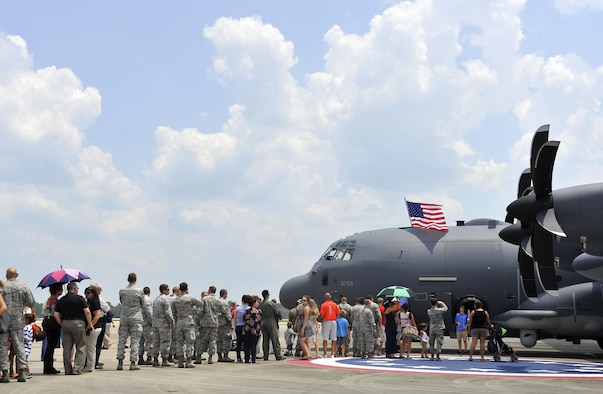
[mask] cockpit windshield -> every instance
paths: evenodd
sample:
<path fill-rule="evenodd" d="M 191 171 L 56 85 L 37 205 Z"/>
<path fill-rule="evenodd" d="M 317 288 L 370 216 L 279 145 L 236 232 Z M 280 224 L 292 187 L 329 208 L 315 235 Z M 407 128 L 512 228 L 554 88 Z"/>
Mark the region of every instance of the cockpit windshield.
<path fill-rule="evenodd" d="M 331 245 L 323 255 L 323 258 L 327 260 L 335 260 L 348 261 L 352 259 L 354 253 L 356 240 L 341 240 Z"/>

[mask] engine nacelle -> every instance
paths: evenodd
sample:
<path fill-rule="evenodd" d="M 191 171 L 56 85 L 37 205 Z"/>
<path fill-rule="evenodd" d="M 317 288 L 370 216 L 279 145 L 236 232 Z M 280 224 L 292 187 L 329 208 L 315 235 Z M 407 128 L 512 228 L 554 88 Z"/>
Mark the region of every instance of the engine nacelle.
<path fill-rule="evenodd" d="M 537 331 L 535 330 L 520 330 L 520 331 L 519 335 L 521 344 L 525 347 L 529 348 L 534 347 L 536 343 L 538 338 Z"/>

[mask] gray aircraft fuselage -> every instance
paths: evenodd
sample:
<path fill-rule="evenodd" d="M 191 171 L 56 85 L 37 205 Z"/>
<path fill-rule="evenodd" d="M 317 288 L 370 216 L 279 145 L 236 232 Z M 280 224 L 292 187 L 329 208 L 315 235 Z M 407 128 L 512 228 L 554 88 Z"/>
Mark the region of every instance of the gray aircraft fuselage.
<path fill-rule="evenodd" d="M 555 298 L 544 293 L 537 303 L 529 300 L 523 294 L 517 261 L 517 247 L 500 240 L 498 233 L 509 224 L 495 220 L 478 219 L 461 226 L 452 227 L 446 232 L 413 228 L 392 228 L 358 233 L 334 242 L 307 273 L 288 280 L 280 290 L 280 302 L 289 309 L 306 293 L 320 304 L 328 291 L 336 301 L 345 296 L 352 305 L 356 297 L 375 295 L 383 288 L 392 285 L 399 285 L 411 288 L 414 293 L 411 303 L 416 322 L 428 322 L 426 310 L 430 307 L 430 296 L 434 293 L 449 306 L 449 312 L 444 316 L 448 331 L 454 336 L 454 317 L 461 303 L 471 310 L 475 299 L 483 301 L 493 320 L 510 330 L 510 334 L 519 335 L 524 346 L 533 346 L 537 338 L 557 337 L 577 340 L 581 338 L 600 339 L 603 335 L 603 321 L 596 323 L 586 331 L 583 321 L 603 315 L 603 305 L 600 283 L 591 281 L 574 272 L 557 271 L 561 296 Z"/>

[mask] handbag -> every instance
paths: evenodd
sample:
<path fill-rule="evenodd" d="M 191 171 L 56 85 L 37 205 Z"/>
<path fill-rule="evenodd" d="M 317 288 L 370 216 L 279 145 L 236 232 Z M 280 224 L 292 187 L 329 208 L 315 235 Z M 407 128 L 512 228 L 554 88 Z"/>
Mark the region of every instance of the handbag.
<path fill-rule="evenodd" d="M 42 327 L 46 330 L 57 330 L 61 329 L 61 327 L 56 320 L 53 315 L 45 316 L 42 322 Z"/>
<path fill-rule="evenodd" d="M 403 329 L 403 335 L 408 335 L 413 337 L 417 337 L 418 335 L 418 331 L 416 327 L 411 325 L 406 325 Z"/>
<path fill-rule="evenodd" d="M 7 310 L 6 312 L 1 315 L 0 316 L 0 334 L 4 334 L 5 333 L 9 330 L 10 320 L 9 315 Z"/>

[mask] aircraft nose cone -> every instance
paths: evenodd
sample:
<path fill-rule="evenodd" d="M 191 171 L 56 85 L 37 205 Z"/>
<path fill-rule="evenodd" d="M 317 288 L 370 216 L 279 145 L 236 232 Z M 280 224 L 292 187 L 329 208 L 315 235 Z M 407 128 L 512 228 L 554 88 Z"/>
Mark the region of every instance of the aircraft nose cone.
<path fill-rule="evenodd" d="M 532 227 L 528 225 L 524 226 L 520 223 L 516 223 L 502 229 L 499 233 L 500 238 L 509 243 L 520 246 L 523 238 L 530 235 L 532 231 Z"/>
<path fill-rule="evenodd" d="M 311 288 L 311 284 L 309 274 L 305 274 L 293 278 L 285 282 L 282 286 L 280 291 L 279 298 L 281 304 L 287 308 L 294 308 L 297 304 L 297 300 L 301 298 L 305 294 L 310 292 Z"/>

